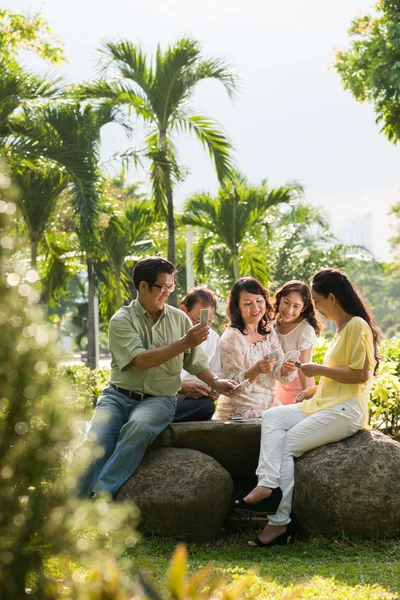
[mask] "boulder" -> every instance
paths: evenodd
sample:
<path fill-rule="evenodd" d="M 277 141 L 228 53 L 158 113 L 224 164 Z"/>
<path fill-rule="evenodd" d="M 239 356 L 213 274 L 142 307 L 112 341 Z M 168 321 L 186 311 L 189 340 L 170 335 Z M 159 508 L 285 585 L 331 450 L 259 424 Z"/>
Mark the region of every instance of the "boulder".
<path fill-rule="evenodd" d="M 146 530 L 161 536 L 171 536 L 191 541 L 209 541 L 218 535 L 230 506 L 233 485 L 231 476 L 216 460 L 196 450 L 184 448 L 172 448 L 168 447 L 148 452 L 138 470 L 118 491 L 117 500 L 133 500 L 141 510 L 142 524 Z"/>
<path fill-rule="evenodd" d="M 381 433 L 373 430 L 360 432 L 343 441 L 318 448 L 307 453 L 296 460 L 293 512 L 303 531 L 312 534 L 361 536 L 371 538 L 378 536 L 400 537 L 400 444 Z"/>
<path fill-rule="evenodd" d="M 257 479 L 255 473 L 258 463 L 260 445 L 261 423 L 221 421 L 191 422 L 173 423 L 159 436 L 152 447 L 167 447 L 190 448 L 197 450 L 214 458 L 223 468 L 227 470 L 233 479 L 234 489 L 232 495 L 234 499 L 239 498 L 246 494 L 257 485 Z"/>

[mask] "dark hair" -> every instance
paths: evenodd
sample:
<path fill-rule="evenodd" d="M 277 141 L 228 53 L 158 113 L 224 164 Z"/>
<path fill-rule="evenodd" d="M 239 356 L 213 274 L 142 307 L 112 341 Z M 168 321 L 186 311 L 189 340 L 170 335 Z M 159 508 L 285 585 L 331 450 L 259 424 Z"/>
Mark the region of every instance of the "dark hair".
<path fill-rule="evenodd" d="M 175 274 L 177 268 L 169 261 L 160 257 L 150 257 L 138 262 L 134 268 L 132 277 L 136 290 L 139 290 L 140 281 L 144 281 L 148 283 L 150 289 L 153 287 L 160 273 Z"/>
<path fill-rule="evenodd" d="M 207 288 L 203 286 L 196 286 L 198 287 L 191 288 L 181 300 L 179 305 L 184 305 L 188 311 L 191 311 L 196 304 L 199 303 L 206 307 L 212 307 L 215 311 L 217 308 L 217 296 L 211 291 Z"/>
<path fill-rule="evenodd" d="M 378 354 L 378 347 L 380 340 L 380 334 L 375 322 L 373 314 L 368 304 L 362 297 L 355 286 L 349 280 L 346 275 L 337 269 L 326 268 L 316 273 L 313 278 L 312 283 L 312 290 L 326 298 L 332 293 L 336 297 L 344 311 L 354 316 L 359 316 L 367 322 L 372 331 L 374 347 L 374 355 L 376 362 L 374 370 L 374 376 L 378 373 L 380 358 Z"/>
<path fill-rule="evenodd" d="M 239 307 L 239 300 L 242 291 L 257 295 L 261 295 L 264 299 L 266 303 L 266 311 L 262 318 L 258 324 L 258 333 L 265 335 L 271 331 L 268 327 L 272 319 L 273 309 L 269 299 L 269 292 L 258 280 L 252 277 L 243 277 L 236 282 L 231 289 L 230 292 L 227 303 L 227 314 L 229 319 L 228 326 L 239 329 L 241 333 L 244 333 L 245 324 L 242 318 Z"/>
<path fill-rule="evenodd" d="M 293 292 L 297 293 L 301 296 L 304 306 L 303 310 L 301 314 L 309 323 L 313 328 L 318 336 L 322 329 L 322 322 L 316 315 L 314 303 L 311 296 L 311 292 L 309 286 L 301 281 L 293 280 L 284 284 L 281 288 L 276 291 L 274 299 L 275 318 L 279 324 L 281 318 L 279 312 L 279 305 L 282 298 Z"/>

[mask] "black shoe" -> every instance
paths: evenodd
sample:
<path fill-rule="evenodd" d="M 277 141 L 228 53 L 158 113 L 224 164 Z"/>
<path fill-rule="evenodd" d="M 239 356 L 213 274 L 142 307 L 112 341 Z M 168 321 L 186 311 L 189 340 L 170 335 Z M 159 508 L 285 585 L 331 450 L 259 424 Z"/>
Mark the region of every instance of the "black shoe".
<path fill-rule="evenodd" d="M 276 512 L 282 499 L 283 494 L 281 488 L 278 487 L 273 489 L 271 495 L 267 498 L 260 501 L 256 503 L 247 503 L 243 498 L 235 502 L 233 506 L 234 509 L 243 512 L 249 512 L 255 514 L 269 514 L 274 515 Z"/>
<path fill-rule="evenodd" d="M 297 527 L 294 521 L 291 521 L 287 526 L 286 531 L 269 542 L 266 543 L 262 542 L 257 536 L 253 541 L 257 547 L 264 548 L 275 546 L 280 546 L 294 543 L 296 532 Z"/>

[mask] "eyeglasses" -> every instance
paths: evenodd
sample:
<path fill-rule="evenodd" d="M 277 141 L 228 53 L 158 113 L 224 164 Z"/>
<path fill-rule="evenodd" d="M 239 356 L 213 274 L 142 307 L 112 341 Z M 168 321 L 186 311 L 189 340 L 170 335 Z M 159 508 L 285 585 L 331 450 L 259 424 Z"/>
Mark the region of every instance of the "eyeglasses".
<path fill-rule="evenodd" d="M 171 285 L 173 286 L 169 286 L 163 285 L 161 286 L 157 284 L 154 284 L 152 285 L 160 289 L 160 292 L 163 294 L 171 294 L 176 288 L 176 284 Z"/>

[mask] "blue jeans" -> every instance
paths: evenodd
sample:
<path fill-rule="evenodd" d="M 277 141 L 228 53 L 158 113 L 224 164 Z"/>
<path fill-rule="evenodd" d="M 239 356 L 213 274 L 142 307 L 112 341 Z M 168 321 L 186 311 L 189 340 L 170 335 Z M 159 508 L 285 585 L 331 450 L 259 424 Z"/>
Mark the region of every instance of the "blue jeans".
<path fill-rule="evenodd" d="M 92 492 L 109 491 L 113 497 L 120 487 L 138 468 L 148 447 L 161 432 L 171 423 L 174 418 L 176 407 L 176 396 L 149 397 L 142 400 L 136 400 L 130 399 L 108 385 L 98 400 L 85 443 L 80 448 L 94 444 L 100 448 L 100 452 L 95 452 L 96 457 L 90 466 L 81 482 L 77 495 L 82 498 L 89 497 Z"/>

